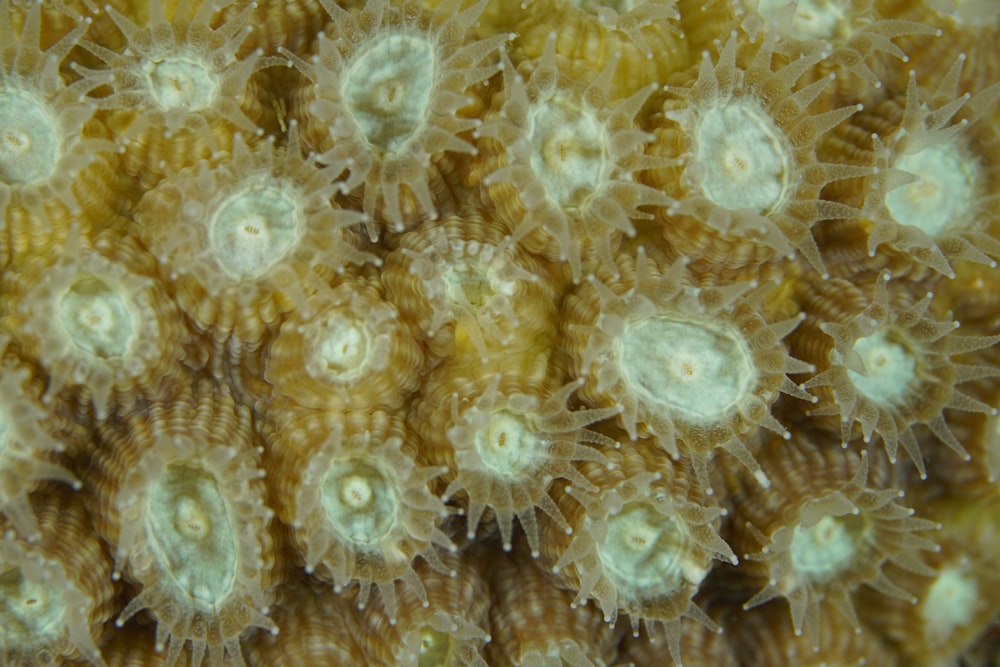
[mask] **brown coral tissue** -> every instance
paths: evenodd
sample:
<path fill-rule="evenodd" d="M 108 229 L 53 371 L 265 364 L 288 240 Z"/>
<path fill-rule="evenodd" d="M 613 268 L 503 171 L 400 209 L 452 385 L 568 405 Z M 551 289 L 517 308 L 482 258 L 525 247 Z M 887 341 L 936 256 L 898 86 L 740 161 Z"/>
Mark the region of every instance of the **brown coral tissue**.
<path fill-rule="evenodd" d="M 998 667 L 1000 659 L 1000 278 L 1000 1 L 987 0 L 0 0 L 0 667 L 338 667 L 350 665 L 433 667 L 873 666 Z"/>

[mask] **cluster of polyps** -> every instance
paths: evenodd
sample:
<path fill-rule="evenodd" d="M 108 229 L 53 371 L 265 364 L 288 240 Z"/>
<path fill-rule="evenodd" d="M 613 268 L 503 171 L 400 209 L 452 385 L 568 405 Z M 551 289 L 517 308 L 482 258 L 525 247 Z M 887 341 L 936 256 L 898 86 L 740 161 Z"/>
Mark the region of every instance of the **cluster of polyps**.
<path fill-rule="evenodd" d="M 93 19 L 88 29 L 60 14 L 73 2 L 0 2 L 13 27 L 3 26 L 1 119 L 12 131 L 0 138 L 11 261 L 0 281 L 2 319 L 13 329 L 8 353 L 33 374 L 3 377 L 3 392 L 25 391 L 29 400 L 4 404 L 4 418 L 23 408 L 29 420 L 108 389 L 92 368 L 108 359 L 224 395 L 241 378 L 239 403 L 204 399 L 194 411 L 185 392 L 154 382 L 126 383 L 74 418 L 100 445 L 66 453 L 93 503 L 61 545 L 86 544 L 106 566 L 113 548 L 125 583 L 105 608 L 151 618 L 92 641 L 111 664 L 185 660 L 216 666 L 237 661 L 243 644 L 269 644 L 265 606 L 279 595 L 288 612 L 273 618 L 289 635 L 277 652 L 247 656 L 271 664 L 467 662 L 481 665 L 488 635 L 510 618 L 534 648 L 503 647 L 509 659 L 662 663 L 634 643 L 614 657 L 616 630 L 578 632 L 570 603 L 590 600 L 587 628 L 626 612 L 655 635 L 684 637 L 687 649 L 710 647 L 720 666 L 731 639 L 689 642 L 684 621 L 711 615 L 725 626 L 782 566 L 796 573 L 775 584 L 784 632 L 759 632 L 780 647 L 745 659 L 778 664 L 814 612 L 809 596 L 836 599 L 872 538 L 880 555 L 922 544 L 891 541 L 914 530 L 886 479 L 823 481 L 832 467 L 798 462 L 790 472 L 757 452 L 768 431 L 817 429 L 811 452 L 840 443 L 842 415 L 822 377 L 814 380 L 821 413 L 802 415 L 804 393 L 785 376 L 841 363 L 855 394 L 896 411 L 907 382 L 928 408 L 976 406 L 960 397 L 941 403 L 955 382 L 992 373 L 951 360 L 995 339 L 967 340 L 955 348 L 920 296 L 901 298 L 885 329 L 867 330 L 875 274 L 852 273 L 834 232 L 849 228 L 863 256 L 874 241 L 878 262 L 898 259 L 861 202 L 830 197 L 845 175 L 882 186 L 876 204 L 912 220 L 941 204 L 930 230 L 950 217 L 991 235 L 994 180 L 990 95 L 960 101 L 957 90 L 906 107 L 905 133 L 881 132 L 884 163 L 824 164 L 819 136 L 881 118 L 877 104 L 905 92 L 905 76 L 873 88 L 871 75 L 893 59 L 849 60 L 892 49 L 887 36 L 913 25 L 840 20 L 872 3 L 785 3 L 775 17 L 815 10 L 805 36 L 856 31 L 798 42 L 749 25 L 774 4 L 732 0 L 657 0 L 628 10 L 534 0 L 527 11 L 485 0 L 463 11 L 459 0 L 431 9 L 414 0 L 370 0 L 345 11 L 329 0 L 117 2 L 105 12 L 82 0 Z M 60 653 L 58 596 L 24 568 L 0 571 L 10 615 L 4 637 L 32 651 L 31 627 L 48 639 L 41 652 Z M 975 633 L 987 622 L 964 609 L 980 573 L 940 561 L 939 580 L 925 591 L 921 623 Z M 67 108 L 100 166 L 123 175 L 123 198 L 52 157 L 72 141 L 50 111 Z M 766 504 L 768 479 L 788 512 L 759 522 L 740 568 L 716 567 L 736 556 L 726 545 L 732 514 Z M 80 248 L 97 247 L 99 226 L 112 242 L 96 253 L 109 261 L 138 248 L 144 281 L 119 280 L 64 239 L 73 205 L 80 209 Z M 154 367 L 129 352 L 134 344 L 163 347 L 146 329 L 167 319 L 200 328 Z M 892 439 L 899 427 L 869 405 L 849 420 L 853 463 L 860 466 L 863 436 Z M 848 287 L 849 313 L 839 320 L 795 290 L 823 291 L 820 258 Z M 9 478 L 40 469 L 5 449 L 9 513 L 69 489 L 25 491 Z M 517 566 L 533 567 L 532 592 L 514 590 L 518 574 L 485 573 L 495 555 L 526 535 Z M 158 283 L 150 300 L 187 310 L 185 317 L 152 315 L 132 302 L 131 286 Z M 30 340 L 37 333 L 69 343 L 71 361 L 59 367 Z M 910 261 L 913 290 L 953 290 L 930 271 Z M 285 48 L 295 67 L 278 69 L 254 47 Z M 672 29 L 715 20 L 723 28 L 681 40 Z M 384 235 L 371 245 L 343 232 L 356 222 Z M 977 266 L 967 286 L 996 284 L 988 262 Z M 529 620 L 546 593 L 554 611 L 550 624 Z M 544 17 L 503 50 L 513 26 Z M 37 82 L 84 96 L 24 92 Z M 738 476 L 739 489 L 712 498 L 708 474 L 718 490 Z M 53 229 L 18 229 L 45 212 Z M 261 448 L 249 426 L 276 426 Z M 275 553 L 288 553 L 300 567 L 277 570 Z M 784 348 L 806 326 L 802 355 Z M 924 342 L 939 355 L 927 381 Z M 98 565 L 92 578 L 107 590 L 116 586 Z M 215 355 L 228 340 L 237 341 L 220 369 Z M 749 473 L 730 463 L 721 446 L 741 457 Z M 846 641 L 839 656 L 853 661 L 858 644 Z M 832 334 L 858 323 L 849 343 Z M 336 641 L 354 646 L 344 654 L 325 650 Z M 272 586 L 278 576 L 290 584 L 284 597 Z M 267 504 L 284 524 L 272 532 Z M 718 585 L 732 576 L 741 597 Z M 976 529 L 996 521 L 977 511 Z M 94 138 L 117 139 L 118 154 Z M 779 461 L 791 457 L 774 436 Z M 901 183 L 904 170 L 924 182 Z"/>

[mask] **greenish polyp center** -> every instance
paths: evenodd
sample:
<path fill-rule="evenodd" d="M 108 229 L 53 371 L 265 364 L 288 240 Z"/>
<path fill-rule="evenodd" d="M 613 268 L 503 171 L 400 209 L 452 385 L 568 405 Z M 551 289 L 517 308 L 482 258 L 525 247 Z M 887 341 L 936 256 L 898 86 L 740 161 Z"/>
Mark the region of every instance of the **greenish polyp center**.
<path fill-rule="evenodd" d="M 478 267 L 462 263 L 458 265 L 448 267 L 443 271 L 442 277 L 447 287 L 448 298 L 453 303 L 466 303 L 473 308 L 479 309 L 484 307 L 495 294 L 489 276 Z"/>
<path fill-rule="evenodd" d="M 27 95 L 8 90 L 0 92 L 0 181 L 10 184 L 28 184 L 48 178 L 55 170 L 59 157 L 60 138 L 48 109 Z"/>
<path fill-rule="evenodd" d="M 337 532 L 354 544 L 368 546 L 377 544 L 394 529 L 401 506 L 401 501 L 398 491 L 381 469 L 366 461 L 354 459 L 333 462 L 322 484 L 322 503 L 328 518 Z"/>
<path fill-rule="evenodd" d="M 47 583 L 32 581 L 25 578 L 20 568 L 7 566 L 0 574 L 0 645 L 9 648 L 24 644 L 35 644 L 44 638 L 58 635 L 63 632 L 66 609 L 59 592 Z"/>
<path fill-rule="evenodd" d="M 661 406 L 693 423 L 713 421 L 723 417 L 751 391 L 757 380 L 751 354 L 744 341 L 729 330 L 712 325 L 663 317 L 651 317 L 629 324 L 619 342 L 622 367 L 627 382 L 646 406 Z"/>
<path fill-rule="evenodd" d="M 168 466 L 161 477 L 153 485 L 150 491 L 147 524 L 149 539 L 153 544 L 157 561 L 178 587 L 193 599 L 209 605 L 221 602 L 232 589 L 239 562 L 238 543 L 227 503 L 219 488 L 216 478 L 197 465 L 176 463 Z"/>
<path fill-rule="evenodd" d="M 420 628 L 420 645 L 417 662 L 418 667 L 445 667 L 449 664 L 449 660 L 452 650 L 452 642 L 450 636 L 446 633 L 438 631 L 428 626 Z"/>
<path fill-rule="evenodd" d="M 148 91 L 162 110 L 181 109 L 190 112 L 202 111 L 211 105 L 217 91 L 217 77 L 199 61 L 186 58 L 171 58 L 148 59 L 142 66 L 146 75 Z"/>
<path fill-rule="evenodd" d="M 135 333 L 135 323 L 129 307 L 121 293 L 97 277 L 87 276 L 76 280 L 59 300 L 59 314 L 61 322 L 76 346 L 94 356 L 106 359 L 125 356 Z"/>
<path fill-rule="evenodd" d="M 852 348 L 860 355 L 867 372 L 866 376 L 849 369 L 848 374 L 855 387 L 861 394 L 878 403 L 889 405 L 900 405 L 904 403 L 908 390 L 916 378 L 916 359 L 909 348 L 893 329 L 880 329 L 871 335 L 857 340 Z"/>
<path fill-rule="evenodd" d="M 600 121 L 592 110 L 584 109 L 579 102 L 567 96 L 558 94 L 534 108 L 529 122 L 532 150 L 530 162 L 533 171 L 544 187 L 549 198 L 561 207 L 582 207 L 609 177 L 614 165 L 608 150 L 609 140 L 605 124 Z"/>
<path fill-rule="evenodd" d="M 475 447 L 485 466 L 495 475 L 505 478 L 516 478 L 525 472 L 534 469 L 542 452 L 542 444 L 537 436 L 519 416 L 505 410 L 501 410 L 492 414 L 486 427 L 476 433 L 474 441 Z"/>
<path fill-rule="evenodd" d="M 823 582 L 831 580 L 849 567 L 858 549 L 860 536 L 863 529 L 863 522 L 858 516 L 848 515 L 838 517 L 827 515 L 807 528 L 796 526 L 789 551 L 793 567 L 795 571 L 813 581 Z"/>
<path fill-rule="evenodd" d="M 621 590 L 652 596 L 667 595 L 677 590 L 688 575 L 699 578 L 704 573 L 696 573 L 697 568 L 688 563 L 688 551 L 689 537 L 684 527 L 674 517 L 661 514 L 646 502 L 635 501 L 626 503 L 619 513 L 607 519 L 607 534 L 603 543 L 598 546 L 598 553 L 605 571 Z"/>
<path fill-rule="evenodd" d="M 921 604 L 920 612 L 924 622 L 924 633 L 939 640 L 946 640 L 954 630 L 970 623 L 979 603 L 979 587 L 976 579 L 953 565 L 942 569 L 928 590 Z"/>
<path fill-rule="evenodd" d="M 365 368 L 368 352 L 368 333 L 363 323 L 349 316 L 330 318 L 324 321 L 320 337 L 316 340 L 315 354 L 322 372 L 344 379 L 358 374 Z"/>
<path fill-rule="evenodd" d="M 369 143 L 387 153 L 396 153 L 415 135 L 427 116 L 435 81 L 436 58 L 434 49 L 425 36 L 394 33 L 385 36 L 360 53 L 348 67 L 343 84 L 343 100 L 354 119 L 361 133 Z"/>
<path fill-rule="evenodd" d="M 706 197 L 720 206 L 732 210 L 749 210 L 764 216 L 784 205 L 790 189 L 791 161 L 783 134 L 770 117 L 755 102 L 735 100 L 720 106 L 714 106 L 701 113 L 694 133 L 696 157 L 702 168 L 701 187 Z"/>
<path fill-rule="evenodd" d="M 918 227 L 933 239 L 965 222 L 975 197 L 976 167 L 974 162 L 964 157 L 954 142 L 929 146 L 916 153 L 901 156 L 892 164 L 895 168 L 908 172 L 915 176 L 916 180 L 893 189 L 886 196 L 886 208 L 897 222 Z"/>
<path fill-rule="evenodd" d="M 281 260 L 287 251 L 298 243 L 302 230 L 301 215 L 294 201 L 277 187 L 248 188 L 224 201 L 217 209 L 210 222 L 209 233 L 209 243 L 213 254 L 225 270 L 236 279 L 260 277 Z"/>

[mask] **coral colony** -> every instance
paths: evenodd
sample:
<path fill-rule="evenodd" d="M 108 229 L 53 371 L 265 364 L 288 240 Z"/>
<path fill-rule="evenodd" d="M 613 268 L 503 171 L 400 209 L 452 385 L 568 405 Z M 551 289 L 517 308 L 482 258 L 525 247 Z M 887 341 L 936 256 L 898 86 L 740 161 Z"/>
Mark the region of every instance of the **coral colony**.
<path fill-rule="evenodd" d="M 0 664 L 22 667 L 434 666 L 633 667 L 992 667 L 1000 662 L 1000 335 L 1000 4 L 989 0 L 430 0 L 109 0 L 0 0 Z"/>

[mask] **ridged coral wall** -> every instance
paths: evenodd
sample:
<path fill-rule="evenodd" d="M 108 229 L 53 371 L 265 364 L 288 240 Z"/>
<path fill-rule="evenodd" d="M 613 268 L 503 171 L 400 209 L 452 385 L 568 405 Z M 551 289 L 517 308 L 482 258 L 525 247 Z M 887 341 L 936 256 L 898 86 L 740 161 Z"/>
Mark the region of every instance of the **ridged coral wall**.
<path fill-rule="evenodd" d="M 983 667 L 1000 664 L 1000 416 L 1000 4 L 954 0 L 635 0 L 631 2 L 319 0 L 0 1 L 0 662 L 5 665 L 315 665 L 737 666 L 904 665 Z"/>

